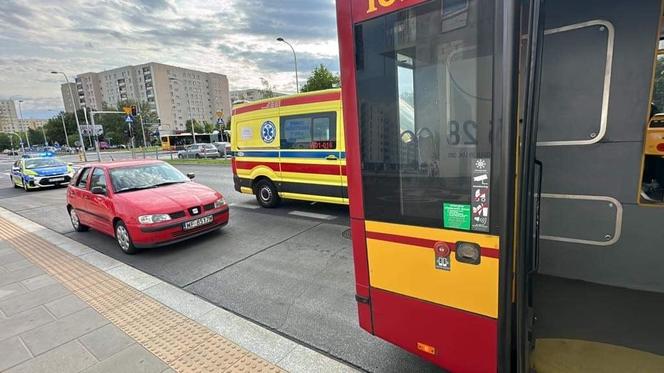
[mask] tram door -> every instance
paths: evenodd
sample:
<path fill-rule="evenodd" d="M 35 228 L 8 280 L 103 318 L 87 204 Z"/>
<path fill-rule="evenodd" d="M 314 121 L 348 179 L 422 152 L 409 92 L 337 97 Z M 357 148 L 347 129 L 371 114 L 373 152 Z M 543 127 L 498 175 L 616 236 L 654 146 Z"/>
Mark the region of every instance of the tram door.
<path fill-rule="evenodd" d="M 342 1 L 337 2 L 346 129 L 350 207 L 360 325 L 368 331 L 451 371 L 497 371 L 500 343 L 500 307 L 510 305 L 499 299 L 510 280 L 501 282 L 501 276 L 511 268 L 504 260 L 511 250 L 501 247 L 502 233 L 508 231 L 499 215 L 506 208 L 501 202 L 501 143 L 494 140 L 494 124 L 502 121 L 501 86 L 493 84 L 501 79 L 500 37 L 503 18 L 495 14 L 498 5 L 492 0 L 426 1 Z"/>
<path fill-rule="evenodd" d="M 664 371 L 664 322 L 660 314 L 664 307 L 664 228 L 664 208 L 656 192 L 662 172 L 661 154 L 644 154 L 644 138 L 651 117 L 657 109 L 652 105 L 651 90 L 664 90 L 664 84 L 653 86 L 653 65 L 657 51 L 662 13 L 660 0 L 623 1 L 619 0 L 557 0 L 545 2 L 543 12 L 544 25 L 538 98 L 536 158 L 542 163 L 541 216 L 538 261 L 532 289 L 535 319 L 534 326 L 535 349 L 531 360 L 537 371 Z"/>

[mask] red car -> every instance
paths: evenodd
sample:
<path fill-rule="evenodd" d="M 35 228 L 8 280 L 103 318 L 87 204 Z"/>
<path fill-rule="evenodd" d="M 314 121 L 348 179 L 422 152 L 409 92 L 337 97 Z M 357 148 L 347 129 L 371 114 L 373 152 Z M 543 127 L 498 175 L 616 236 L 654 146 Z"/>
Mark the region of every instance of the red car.
<path fill-rule="evenodd" d="M 215 190 L 191 181 L 193 174 L 185 175 L 171 165 L 161 161 L 141 161 L 87 164 L 77 171 L 68 187 L 67 196 L 67 207 L 73 227 L 77 231 L 82 232 L 91 228 L 115 237 L 121 249 L 128 254 L 134 254 L 137 248 L 161 246 L 177 242 L 218 229 L 227 224 L 229 217 L 229 209 L 222 195 Z"/>

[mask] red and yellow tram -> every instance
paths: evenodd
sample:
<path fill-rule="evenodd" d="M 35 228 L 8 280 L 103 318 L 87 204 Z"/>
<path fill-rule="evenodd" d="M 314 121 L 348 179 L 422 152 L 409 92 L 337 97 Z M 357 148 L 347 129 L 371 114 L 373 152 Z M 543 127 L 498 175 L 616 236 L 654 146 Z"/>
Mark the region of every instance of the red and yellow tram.
<path fill-rule="evenodd" d="M 664 307 L 664 279 L 661 274 L 662 247 L 663 202 L 654 191 L 642 198 L 647 178 L 650 190 L 664 184 L 664 161 L 645 158 L 643 137 L 652 113 L 653 69 L 657 53 L 662 11 L 660 0 L 627 1 L 567 0 L 550 1 L 478 0 L 336 0 L 346 144 L 347 171 L 359 322 L 363 329 L 453 372 L 530 371 L 603 371 L 664 369 L 664 325 L 656 309 Z"/>

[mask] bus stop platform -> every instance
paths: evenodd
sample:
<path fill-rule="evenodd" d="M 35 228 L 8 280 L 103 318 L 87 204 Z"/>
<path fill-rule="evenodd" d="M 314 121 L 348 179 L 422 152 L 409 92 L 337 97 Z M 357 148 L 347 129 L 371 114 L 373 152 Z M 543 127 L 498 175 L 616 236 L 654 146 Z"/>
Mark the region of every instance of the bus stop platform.
<path fill-rule="evenodd" d="M 352 372 L 353 368 L 284 337 L 147 274 L 4 209 L 0 209 L 0 371 L 17 372 L 315 372 Z"/>

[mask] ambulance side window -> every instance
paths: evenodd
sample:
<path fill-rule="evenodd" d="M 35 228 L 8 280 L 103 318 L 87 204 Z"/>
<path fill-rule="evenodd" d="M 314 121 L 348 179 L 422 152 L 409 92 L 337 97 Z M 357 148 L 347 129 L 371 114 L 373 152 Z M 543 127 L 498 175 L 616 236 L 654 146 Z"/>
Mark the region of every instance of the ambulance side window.
<path fill-rule="evenodd" d="M 328 112 L 326 113 L 315 113 L 311 114 L 281 117 L 281 149 L 336 149 L 336 133 L 337 129 L 335 112 Z"/>

